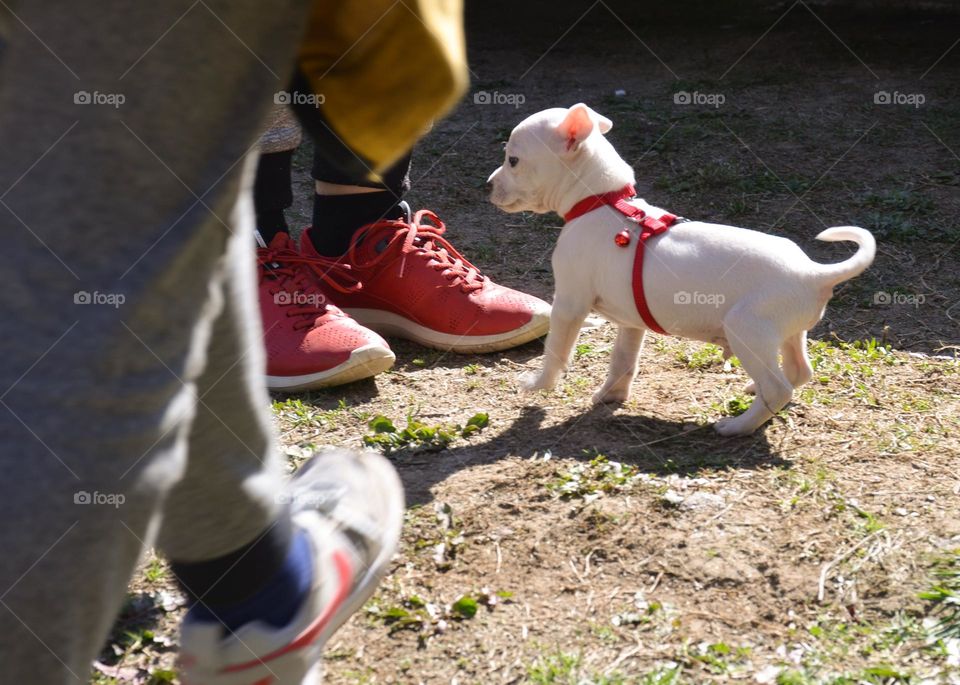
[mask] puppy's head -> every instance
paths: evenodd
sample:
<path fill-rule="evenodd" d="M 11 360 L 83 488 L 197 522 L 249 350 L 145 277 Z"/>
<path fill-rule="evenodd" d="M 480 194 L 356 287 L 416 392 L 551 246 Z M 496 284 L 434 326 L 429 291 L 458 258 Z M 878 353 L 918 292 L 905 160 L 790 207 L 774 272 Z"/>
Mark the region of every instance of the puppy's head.
<path fill-rule="evenodd" d="M 585 154 L 596 148 L 604 146 L 613 150 L 601 136 L 611 129 L 613 123 L 581 102 L 570 108 L 552 108 L 531 115 L 514 129 L 505 147 L 505 162 L 491 174 L 487 183 L 492 185 L 490 201 L 506 212 L 532 211 L 542 213 L 558 210 L 572 183 L 590 173 L 589 165 L 597 163 L 593 155 Z"/>

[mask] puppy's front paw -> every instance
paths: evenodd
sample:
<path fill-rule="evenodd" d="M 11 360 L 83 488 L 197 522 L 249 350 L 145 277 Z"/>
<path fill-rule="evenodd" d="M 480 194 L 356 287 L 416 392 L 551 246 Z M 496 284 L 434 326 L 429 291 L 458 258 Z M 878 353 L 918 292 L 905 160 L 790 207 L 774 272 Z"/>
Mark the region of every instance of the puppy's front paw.
<path fill-rule="evenodd" d="M 528 393 L 543 390 L 549 390 L 553 388 L 554 384 L 550 379 L 540 372 L 530 372 L 520 376 L 520 385 L 523 391 Z"/>
<path fill-rule="evenodd" d="M 751 434 L 753 430 L 741 420 L 741 417 L 725 417 L 720 419 L 714 424 L 714 428 L 718 434 L 725 437 L 740 436 Z"/>
<path fill-rule="evenodd" d="M 592 402 L 594 405 L 605 404 L 621 404 L 626 402 L 629 398 L 629 388 L 609 388 L 603 387 L 592 396 Z"/>

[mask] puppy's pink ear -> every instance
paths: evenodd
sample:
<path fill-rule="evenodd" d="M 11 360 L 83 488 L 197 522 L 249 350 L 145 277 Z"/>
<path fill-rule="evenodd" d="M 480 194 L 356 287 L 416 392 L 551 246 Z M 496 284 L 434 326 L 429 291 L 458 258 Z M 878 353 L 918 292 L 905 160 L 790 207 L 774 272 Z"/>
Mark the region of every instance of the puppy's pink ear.
<path fill-rule="evenodd" d="M 606 117 L 605 117 L 594 111 L 593 113 L 597 118 L 597 123 L 600 133 L 604 135 L 612 129 L 612 121 Z"/>
<path fill-rule="evenodd" d="M 561 138 L 565 141 L 564 145 L 566 152 L 575 152 L 579 146 L 590 134 L 593 130 L 595 125 L 589 107 L 582 103 L 578 103 L 570 108 L 562 121 L 556 129 Z"/>

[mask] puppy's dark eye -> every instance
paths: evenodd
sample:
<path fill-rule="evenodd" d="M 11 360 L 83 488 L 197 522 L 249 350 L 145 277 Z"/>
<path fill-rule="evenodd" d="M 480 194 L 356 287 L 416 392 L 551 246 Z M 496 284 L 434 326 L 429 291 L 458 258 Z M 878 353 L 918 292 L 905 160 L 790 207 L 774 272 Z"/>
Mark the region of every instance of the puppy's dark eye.
<path fill-rule="evenodd" d="M 516 167 L 519 161 L 517 157 L 513 156 L 512 156 L 508 158 L 508 162 L 511 167 Z"/>

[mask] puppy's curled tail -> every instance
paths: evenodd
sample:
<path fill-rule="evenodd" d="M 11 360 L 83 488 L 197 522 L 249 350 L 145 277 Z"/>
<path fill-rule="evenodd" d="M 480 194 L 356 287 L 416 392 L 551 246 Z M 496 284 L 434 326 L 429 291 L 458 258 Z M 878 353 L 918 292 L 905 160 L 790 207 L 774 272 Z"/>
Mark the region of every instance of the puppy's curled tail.
<path fill-rule="evenodd" d="M 826 229 L 815 237 L 819 240 L 831 242 L 848 241 L 857 243 L 859 248 L 853 256 L 840 263 L 825 265 L 819 265 L 818 276 L 826 280 L 825 284 L 830 287 L 859 275 L 871 265 L 875 257 L 876 249 L 876 241 L 870 232 L 862 228 L 854 226 L 840 226 Z"/>

